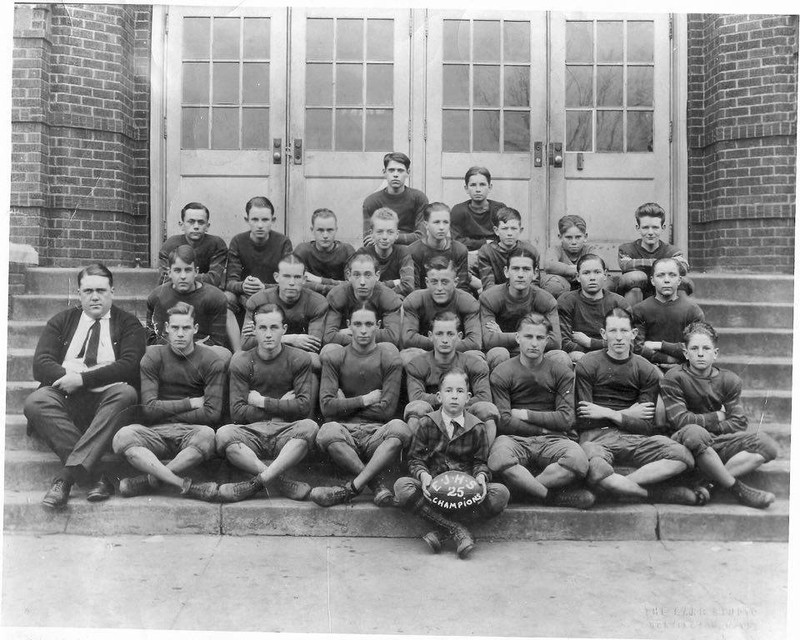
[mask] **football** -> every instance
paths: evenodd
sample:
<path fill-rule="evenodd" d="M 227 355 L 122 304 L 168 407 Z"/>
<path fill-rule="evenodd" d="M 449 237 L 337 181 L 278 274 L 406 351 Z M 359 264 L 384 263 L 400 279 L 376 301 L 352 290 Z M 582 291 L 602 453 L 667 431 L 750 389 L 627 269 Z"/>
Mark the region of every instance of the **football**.
<path fill-rule="evenodd" d="M 452 512 L 469 508 L 479 504 L 484 498 L 482 487 L 475 478 L 464 472 L 451 470 L 434 477 L 429 486 L 429 501 L 442 510 Z"/>

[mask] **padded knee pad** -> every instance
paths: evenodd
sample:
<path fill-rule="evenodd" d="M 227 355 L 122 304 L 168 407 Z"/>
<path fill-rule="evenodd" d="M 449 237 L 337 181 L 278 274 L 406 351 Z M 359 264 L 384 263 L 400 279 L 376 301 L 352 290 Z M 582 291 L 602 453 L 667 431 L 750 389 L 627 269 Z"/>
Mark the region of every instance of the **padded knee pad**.
<path fill-rule="evenodd" d="M 760 432 L 759 431 L 756 435 L 758 442 L 757 451 L 765 460 L 765 462 L 769 462 L 777 458 L 779 451 L 779 446 L 777 442 L 769 436 Z"/>
<path fill-rule="evenodd" d="M 385 439 L 392 438 L 396 438 L 400 440 L 403 449 L 407 448 L 410 443 L 412 436 L 411 428 L 402 420 L 398 419 L 394 419 L 387 424 Z"/>
<path fill-rule="evenodd" d="M 227 448 L 232 444 L 236 443 L 235 436 L 237 425 L 233 424 L 229 424 L 223 426 L 218 429 L 215 435 L 215 446 L 219 456 L 224 457 Z"/>
<path fill-rule="evenodd" d="M 646 287 L 648 283 L 647 275 L 641 271 L 635 270 L 622 273 L 620 274 L 617 286 L 617 293 L 621 295 L 634 288 L 639 288 Z"/>
<path fill-rule="evenodd" d="M 122 454 L 130 448 L 139 444 L 138 433 L 138 429 L 142 425 L 129 425 L 120 429 L 114 436 L 112 442 L 112 449 L 115 454 Z"/>
<path fill-rule="evenodd" d="M 316 444 L 321 451 L 326 452 L 329 446 L 336 442 L 347 442 L 347 431 L 344 426 L 337 422 L 329 422 L 324 424 L 320 427 L 316 437 Z"/>
<path fill-rule="evenodd" d="M 318 433 L 320 429 L 316 422 L 310 419 L 305 419 L 298 422 L 294 427 L 296 432 L 294 435 L 295 438 L 304 440 L 308 443 L 309 448 L 313 447 L 316 441 Z"/>
<path fill-rule="evenodd" d="M 705 452 L 712 442 L 712 436 L 706 429 L 696 424 L 690 424 L 683 427 L 673 434 L 672 439 L 686 447 L 691 452 L 693 456 L 698 456 Z"/>
<path fill-rule="evenodd" d="M 493 473 L 500 473 L 518 464 L 519 460 L 514 453 L 514 443 L 508 436 L 500 435 L 495 440 L 491 447 L 487 462 L 487 464 Z"/>
<path fill-rule="evenodd" d="M 422 400 L 416 400 L 408 403 L 404 410 L 403 419 L 407 421 L 411 418 L 421 418 L 428 413 L 432 412 L 433 410 L 432 406 L 427 402 Z"/>
<path fill-rule="evenodd" d="M 413 479 L 409 477 L 399 477 L 394 484 L 394 492 L 398 505 L 402 508 L 408 508 L 409 505 L 414 505 L 423 496 L 421 488 L 417 486 Z"/>
<path fill-rule="evenodd" d="M 595 457 L 588 460 L 588 471 L 586 477 L 586 481 L 591 485 L 595 485 L 614 474 L 613 466 L 601 458 Z"/>
<path fill-rule="evenodd" d="M 472 404 L 467 410 L 483 422 L 490 420 L 494 420 L 497 425 L 500 419 L 500 414 L 498 409 L 493 403 L 485 401 L 479 401 Z"/>
<path fill-rule="evenodd" d="M 500 364 L 510 359 L 510 352 L 505 347 L 493 347 L 486 353 L 486 358 L 490 371 L 492 371 Z"/>
<path fill-rule="evenodd" d="M 208 460 L 214 455 L 216 448 L 215 432 L 211 427 L 203 426 L 195 431 L 187 443 L 187 446 L 191 446 L 201 452 L 204 460 Z"/>
<path fill-rule="evenodd" d="M 562 276 L 554 274 L 546 274 L 541 280 L 540 287 L 552 295 L 556 298 L 565 293 L 571 290 L 571 284 L 567 279 Z"/>

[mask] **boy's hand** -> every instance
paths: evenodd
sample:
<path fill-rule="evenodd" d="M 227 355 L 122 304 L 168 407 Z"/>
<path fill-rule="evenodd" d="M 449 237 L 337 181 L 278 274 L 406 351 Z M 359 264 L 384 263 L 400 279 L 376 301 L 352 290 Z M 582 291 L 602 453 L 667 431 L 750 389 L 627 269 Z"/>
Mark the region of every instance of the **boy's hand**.
<path fill-rule="evenodd" d="M 520 420 L 527 421 L 527 410 L 521 409 L 511 409 L 511 417 L 515 418 Z"/>
<path fill-rule="evenodd" d="M 190 404 L 191 409 L 199 409 L 203 407 L 204 403 L 204 397 L 193 397 L 189 398 Z"/>
<path fill-rule="evenodd" d="M 366 394 L 362 395 L 362 401 L 365 406 L 369 406 L 380 403 L 382 392 L 380 389 L 376 389 Z"/>
<path fill-rule="evenodd" d="M 578 416 L 582 418 L 595 419 L 599 419 L 608 418 L 609 409 L 600 405 L 586 401 L 580 401 L 578 404 Z"/>
<path fill-rule="evenodd" d="M 261 394 L 254 390 L 250 390 L 247 400 L 249 405 L 259 408 L 264 408 L 264 399 Z"/>
<path fill-rule="evenodd" d="M 426 498 L 430 499 L 429 487 L 432 481 L 432 476 L 427 472 L 422 472 L 420 476 L 421 487 L 423 494 Z"/>
<path fill-rule="evenodd" d="M 481 485 L 482 489 L 481 500 L 485 498 L 488 492 L 488 489 L 486 475 L 483 473 L 479 473 L 476 478 L 477 482 Z"/>
<path fill-rule="evenodd" d="M 501 329 L 496 321 L 490 321 L 485 323 L 485 327 L 489 332 L 494 333 L 502 333 Z"/>
<path fill-rule="evenodd" d="M 643 345 L 646 348 L 655 351 L 661 351 L 662 347 L 662 342 L 658 341 L 645 341 Z"/>
<path fill-rule="evenodd" d="M 279 399 L 284 400 L 295 400 L 296 398 L 295 392 L 292 390 L 285 392 L 285 394 Z"/>
<path fill-rule="evenodd" d="M 346 328 L 339 329 L 337 333 L 340 335 L 345 335 L 353 337 L 352 336 L 352 331 L 353 330 L 348 327 L 344 327 Z"/>
<path fill-rule="evenodd" d="M 284 343 L 306 351 L 318 353 L 321 347 L 321 340 L 317 337 L 304 334 L 284 334 L 282 341 Z"/>
<path fill-rule="evenodd" d="M 242 337 L 251 337 L 255 335 L 255 328 L 254 330 L 255 325 L 253 321 L 247 321 L 243 324 L 241 333 Z"/>
<path fill-rule="evenodd" d="M 579 331 L 574 331 L 572 335 L 574 342 L 580 346 L 586 348 L 590 347 L 591 343 L 591 339 L 588 335 L 583 332 Z"/>
<path fill-rule="evenodd" d="M 716 416 L 717 414 L 718 421 L 723 422 L 726 418 L 727 413 L 723 410 L 718 410 L 720 411 L 716 411 Z"/>
<path fill-rule="evenodd" d="M 374 240 L 372 234 L 370 233 L 366 235 L 365 234 L 363 241 L 363 245 L 366 246 L 371 246 L 374 244 Z"/>
<path fill-rule="evenodd" d="M 305 275 L 306 277 L 306 281 L 314 283 L 318 283 L 318 284 L 322 282 L 322 278 L 319 276 L 308 272 L 307 271 Z"/>
<path fill-rule="evenodd" d="M 625 415 L 644 420 L 649 420 L 653 418 L 655 414 L 655 404 L 651 402 L 647 402 L 643 403 L 635 403 L 629 408 L 622 411 Z"/>
<path fill-rule="evenodd" d="M 264 289 L 266 285 L 257 278 L 253 276 L 247 276 L 243 282 L 243 291 L 248 295 L 252 295 Z"/>

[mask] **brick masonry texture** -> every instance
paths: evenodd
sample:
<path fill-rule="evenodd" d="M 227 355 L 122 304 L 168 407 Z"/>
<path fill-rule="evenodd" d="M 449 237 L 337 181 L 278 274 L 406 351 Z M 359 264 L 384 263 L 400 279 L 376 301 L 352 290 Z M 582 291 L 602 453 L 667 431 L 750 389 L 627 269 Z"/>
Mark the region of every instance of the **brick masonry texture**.
<path fill-rule="evenodd" d="M 137 257 L 147 260 L 149 249 L 149 124 L 151 8 L 145 6 L 42 4 L 15 6 L 12 111 L 11 240 L 32 245 L 40 252 L 40 265 L 76 266 L 92 258 L 115 264 L 132 265 Z"/>
<path fill-rule="evenodd" d="M 695 270 L 717 269 L 783 273 L 793 273 L 794 236 L 796 197 L 798 30 L 798 16 L 708 15 L 690 15 L 688 19 L 688 44 L 689 258 Z"/>

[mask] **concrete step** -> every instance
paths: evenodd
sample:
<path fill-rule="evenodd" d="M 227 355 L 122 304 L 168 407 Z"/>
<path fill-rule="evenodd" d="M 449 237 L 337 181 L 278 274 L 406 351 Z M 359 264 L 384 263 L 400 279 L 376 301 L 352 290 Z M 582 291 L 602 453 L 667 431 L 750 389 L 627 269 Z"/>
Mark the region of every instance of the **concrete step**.
<path fill-rule="evenodd" d="M 777 389 L 790 390 L 792 386 L 792 375 L 793 363 L 791 357 L 727 356 L 722 356 L 716 362 L 717 366 L 734 371 L 743 381 L 745 387 L 753 389 Z"/>
<path fill-rule="evenodd" d="M 39 383 L 32 381 L 8 381 L 6 387 L 6 409 L 7 413 L 17 414 L 21 414 L 23 410 L 25 400 L 30 393 L 39 387 Z"/>
<path fill-rule="evenodd" d="M 7 381 L 22 381 L 31 380 L 33 376 L 32 367 L 35 348 L 28 348 L 22 349 L 9 347 L 7 350 Z"/>
<path fill-rule="evenodd" d="M 46 325 L 46 320 L 9 320 L 8 325 L 7 344 L 9 348 L 24 349 L 35 349 L 39 339 Z"/>
<path fill-rule="evenodd" d="M 794 279 L 792 275 L 770 274 L 726 273 L 696 273 L 692 272 L 691 277 L 695 285 L 695 294 L 698 298 L 707 299 L 753 302 L 776 302 L 791 303 L 794 298 Z"/>
<path fill-rule="evenodd" d="M 11 301 L 11 320 L 47 320 L 57 313 L 71 307 L 79 306 L 77 298 L 73 296 L 54 294 L 26 294 L 14 296 Z M 141 320 L 145 318 L 147 312 L 146 297 L 119 294 L 114 296 L 114 303 L 124 310 L 135 315 Z"/>
<path fill-rule="evenodd" d="M 236 504 L 210 504 L 183 499 L 174 495 L 156 495 L 126 499 L 115 496 L 103 503 L 88 503 L 83 491 L 74 491 L 67 507 L 60 512 L 51 512 L 40 507 L 42 492 L 5 491 L 4 526 L 6 532 L 61 533 L 88 535 L 142 535 L 197 534 L 292 536 L 418 537 L 430 528 L 428 524 L 397 509 L 378 509 L 363 495 L 352 503 L 324 509 L 307 502 L 300 503 L 281 498 L 259 498 Z M 588 511 L 526 505 L 512 503 L 497 519 L 469 526 L 477 538 L 533 540 L 657 540 L 784 541 L 788 539 L 789 504 L 785 499 L 762 511 L 731 504 L 713 504 L 702 507 L 677 507 L 670 505 L 628 504 L 601 504 Z"/>
<path fill-rule="evenodd" d="M 792 396 L 791 391 L 762 389 L 743 389 L 741 399 L 746 414 L 754 424 L 767 423 L 791 423 L 791 415 Z"/>
<path fill-rule="evenodd" d="M 64 296 L 68 295 L 77 296 L 77 276 L 80 269 L 68 268 L 35 268 L 27 270 L 26 281 L 26 294 L 55 294 Z M 158 283 L 158 269 L 110 267 L 114 278 L 115 295 L 140 296 L 146 297 L 149 293 Z"/>
<path fill-rule="evenodd" d="M 791 357 L 793 345 L 793 332 L 789 329 L 745 328 L 724 328 L 717 328 L 720 353 L 725 356 L 736 356 L 743 355 L 757 357 Z"/>
<path fill-rule="evenodd" d="M 789 302 L 736 302 L 695 297 L 693 299 L 703 310 L 706 320 L 716 328 L 721 327 L 740 327 L 793 328 L 793 304 Z"/>

